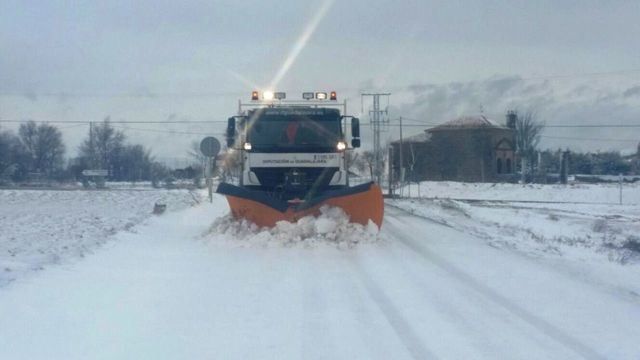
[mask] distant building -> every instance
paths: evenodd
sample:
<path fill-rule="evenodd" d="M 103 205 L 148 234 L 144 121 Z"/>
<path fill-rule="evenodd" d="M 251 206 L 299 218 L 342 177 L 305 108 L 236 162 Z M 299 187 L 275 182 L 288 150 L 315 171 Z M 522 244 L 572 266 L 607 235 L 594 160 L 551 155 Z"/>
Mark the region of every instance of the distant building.
<path fill-rule="evenodd" d="M 510 180 L 513 176 L 515 165 L 515 124 L 512 120 L 506 122 L 513 127 L 506 127 L 482 115 L 476 116 L 465 116 L 451 120 L 433 128 L 427 129 L 424 133 L 404 139 L 402 143 L 402 157 L 403 166 L 400 166 L 400 140 L 392 142 L 393 154 L 392 165 L 395 179 L 400 179 L 402 167 L 404 170 L 405 179 L 414 181 L 431 180 L 444 180 L 478 182 L 489 182 Z"/>

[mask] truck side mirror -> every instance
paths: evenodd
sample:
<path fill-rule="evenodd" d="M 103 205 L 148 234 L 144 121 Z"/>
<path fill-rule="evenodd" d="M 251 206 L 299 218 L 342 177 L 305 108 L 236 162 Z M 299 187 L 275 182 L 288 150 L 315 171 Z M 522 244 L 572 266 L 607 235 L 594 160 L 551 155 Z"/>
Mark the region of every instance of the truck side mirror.
<path fill-rule="evenodd" d="M 360 132 L 359 119 L 357 118 L 353 118 L 351 121 L 351 134 L 353 138 L 359 138 L 360 136 Z"/>
<path fill-rule="evenodd" d="M 230 117 L 229 119 L 228 117 L 228 122 L 226 132 L 226 139 L 227 147 L 230 148 L 234 146 L 235 140 L 236 125 L 236 121 L 235 117 Z"/>
<path fill-rule="evenodd" d="M 351 144 L 353 148 L 357 148 L 360 147 L 361 143 L 360 138 L 360 132 L 359 119 L 357 118 L 352 118 L 351 123 L 351 133 L 352 137 Z"/>

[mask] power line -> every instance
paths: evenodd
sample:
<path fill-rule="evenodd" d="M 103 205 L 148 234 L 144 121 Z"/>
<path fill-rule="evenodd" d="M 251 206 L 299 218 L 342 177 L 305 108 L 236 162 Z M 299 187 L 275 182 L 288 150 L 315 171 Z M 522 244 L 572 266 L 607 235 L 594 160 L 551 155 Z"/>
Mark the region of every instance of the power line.
<path fill-rule="evenodd" d="M 64 130 L 68 129 L 75 128 L 82 126 L 88 125 L 88 123 L 84 123 L 80 124 L 76 124 L 68 126 L 59 127 L 58 129 L 60 130 Z"/>
<path fill-rule="evenodd" d="M 125 126 L 113 126 L 116 128 L 141 132 L 147 132 L 162 133 L 182 135 L 205 135 L 203 136 L 212 135 L 225 135 L 220 132 L 197 132 L 183 131 L 169 130 L 159 129 L 137 128 L 133 128 Z"/>
<path fill-rule="evenodd" d="M 215 123 L 227 123 L 227 120 L 174 120 L 152 121 L 128 120 L 109 120 L 108 122 L 111 124 L 191 124 L 198 123 L 202 124 Z M 5 119 L 0 119 L 0 123 L 25 123 L 31 121 L 38 123 L 65 124 L 88 124 L 92 121 L 66 120 L 27 120 Z M 99 121 L 93 121 L 94 122 L 101 122 Z"/>
<path fill-rule="evenodd" d="M 226 120 L 191 120 L 177 121 L 173 120 L 161 121 L 150 121 L 124 120 L 118 121 L 117 120 L 108 122 L 112 124 L 220 124 L 226 124 Z M 559 124 L 555 125 L 546 124 L 544 128 L 640 128 L 640 124 Z M 92 121 L 60 120 L 26 120 L 4 119 L 0 119 L 0 123 L 26 123 L 30 121 L 33 121 L 37 123 L 56 124 L 72 124 L 87 125 Z M 439 124 L 424 122 L 416 124 L 409 124 L 403 123 L 402 127 L 427 127 L 440 126 L 443 124 Z M 403 116 L 403 120 L 420 121 L 416 119 L 407 118 Z M 361 126 L 371 126 L 371 123 L 361 123 Z M 385 126 L 399 126 L 399 124 L 385 124 Z M 454 126 L 453 126 L 450 128 L 459 128 Z"/>
<path fill-rule="evenodd" d="M 601 141 L 622 142 L 640 142 L 640 139 L 632 140 L 634 139 L 622 139 L 600 138 L 591 138 L 571 137 L 567 137 L 549 136 L 541 135 L 541 137 L 546 138 L 552 139 L 567 140 L 593 141 Z"/>
<path fill-rule="evenodd" d="M 639 128 L 640 124 L 602 124 L 590 125 L 586 124 L 576 125 L 568 125 L 560 124 L 558 125 L 544 125 L 544 127 L 551 128 Z"/>
<path fill-rule="evenodd" d="M 5 97 L 24 97 L 37 99 L 39 97 L 79 98 L 125 98 L 146 99 L 153 100 L 157 98 L 173 97 L 176 98 L 218 97 L 236 97 L 246 95 L 246 92 L 237 91 L 237 92 L 230 91 L 226 92 L 175 92 L 155 93 L 151 92 L 147 93 L 129 93 L 125 92 L 121 93 L 106 93 L 76 92 L 52 91 L 39 93 L 26 91 L 28 92 L 0 92 L 0 96 Z"/>

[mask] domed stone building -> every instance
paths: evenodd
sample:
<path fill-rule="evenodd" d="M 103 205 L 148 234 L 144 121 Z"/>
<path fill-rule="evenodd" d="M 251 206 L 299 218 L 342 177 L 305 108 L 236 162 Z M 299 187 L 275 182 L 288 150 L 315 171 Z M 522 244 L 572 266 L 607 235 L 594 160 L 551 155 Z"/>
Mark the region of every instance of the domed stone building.
<path fill-rule="evenodd" d="M 510 127 L 504 126 L 482 115 L 460 117 L 426 130 L 421 134 L 404 139 L 402 143 L 405 178 L 413 181 L 432 180 L 443 180 L 477 182 L 491 182 L 512 180 L 515 164 L 515 138 L 514 121 L 508 121 Z M 393 152 L 392 166 L 395 180 L 400 178 L 400 140 L 392 142 Z"/>

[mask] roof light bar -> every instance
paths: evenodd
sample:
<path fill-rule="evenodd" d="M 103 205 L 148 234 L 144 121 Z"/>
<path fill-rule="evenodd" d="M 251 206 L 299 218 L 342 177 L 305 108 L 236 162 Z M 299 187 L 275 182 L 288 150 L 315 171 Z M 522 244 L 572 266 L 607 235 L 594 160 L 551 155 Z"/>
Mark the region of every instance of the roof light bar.
<path fill-rule="evenodd" d="M 327 93 L 325 92 L 316 92 L 315 94 L 315 98 L 318 100 L 326 100 L 327 98 Z"/>
<path fill-rule="evenodd" d="M 257 91 L 252 91 L 251 99 L 252 101 L 256 101 L 259 100 L 259 92 Z"/>
<path fill-rule="evenodd" d="M 278 100 L 281 100 L 286 99 L 286 93 L 284 92 L 275 92 L 274 94 L 274 98 Z"/>
<path fill-rule="evenodd" d="M 315 94 L 312 92 L 303 92 L 302 97 L 306 100 L 311 100 L 315 98 Z"/>
<path fill-rule="evenodd" d="M 336 101 L 337 99 L 337 95 L 336 91 L 331 91 L 330 94 L 330 100 Z"/>

